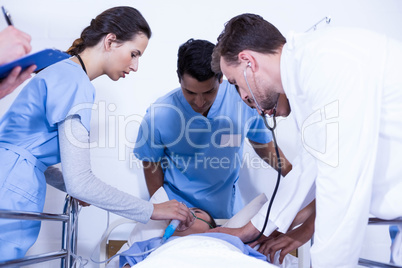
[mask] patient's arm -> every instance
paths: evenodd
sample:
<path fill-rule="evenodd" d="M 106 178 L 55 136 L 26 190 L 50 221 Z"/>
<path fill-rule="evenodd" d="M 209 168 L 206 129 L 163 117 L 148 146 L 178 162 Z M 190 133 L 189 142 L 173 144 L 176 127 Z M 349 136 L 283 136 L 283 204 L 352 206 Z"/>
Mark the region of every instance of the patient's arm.
<path fill-rule="evenodd" d="M 278 170 L 277 156 L 274 144 L 274 142 L 272 141 L 266 144 L 264 144 L 258 143 L 249 139 L 249 140 L 255 151 L 261 158 L 276 170 Z M 280 153 L 281 167 L 281 172 L 282 176 L 286 176 L 291 169 L 292 169 L 292 165 L 291 164 L 287 159 L 279 147 L 278 146 L 279 155 Z"/>
<path fill-rule="evenodd" d="M 160 162 L 149 162 L 143 161 L 143 166 L 144 174 L 148 191 L 151 197 L 160 187 L 164 186 L 163 185 L 164 179 L 164 174 Z"/>
<path fill-rule="evenodd" d="M 232 228 L 218 227 L 210 230 L 207 232 L 214 232 L 225 233 L 233 235 L 239 237 L 243 242 L 250 241 L 257 237 L 260 232 L 251 222 L 248 223 L 244 226 L 240 228 Z"/>

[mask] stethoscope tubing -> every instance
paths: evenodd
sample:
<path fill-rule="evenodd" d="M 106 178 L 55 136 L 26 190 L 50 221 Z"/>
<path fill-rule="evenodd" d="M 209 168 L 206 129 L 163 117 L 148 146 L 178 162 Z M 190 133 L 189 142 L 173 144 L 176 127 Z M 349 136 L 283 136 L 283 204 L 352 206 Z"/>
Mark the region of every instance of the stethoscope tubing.
<path fill-rule="evenodd" d="M 274 199 L 275 199 L 280 182 L 281 174 L 281 161 L 278 147 L 275 134 L 274 131 L 276 128 L 276 108 L 274 108 L 273 119 L 273 125 L 272 127 L 270 126 L 262 109 L 259 105 L 254 95 L 248 82 L 247 76 L 246 72 L 248 67 L 251 65 L 247 65 L 243 72 L 246 83 L 249 90 L 257 107 L 260 112 L 260 114 L 263 118 L 264 123 L 268 130 L 272 131 L 273 142 L 274 140 L 275 151 L 277 156 L 278 170 L 277 168 L 278 174 L 277 181 L 271 198 L 267 209 L 267 212 L 263 227 L 258 236 L 252 240 L 250 241 L 244 242 L 245 244 L 249 244 L 256 241 L 261 238 L 266 228 L 269 218 L 270 213 Z"/>

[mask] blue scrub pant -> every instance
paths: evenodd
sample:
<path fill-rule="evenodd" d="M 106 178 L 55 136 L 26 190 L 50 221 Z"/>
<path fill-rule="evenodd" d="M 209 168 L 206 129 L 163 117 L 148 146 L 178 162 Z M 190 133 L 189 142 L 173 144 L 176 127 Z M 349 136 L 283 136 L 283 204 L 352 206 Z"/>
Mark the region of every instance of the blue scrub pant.
<path fill-rule="evenodd" d="M 34 164 L 31 159 L 32 155 L 28 159 L 20 154 L 8 149 L 0 147 L 0 157 L 1 161 L 0 168 L 0 209 L 34 212 L 42 212 L 44 204 L 46 192 L 46 181 L 44 175 L 44 166 Z M 33 245 L 38 236 L 40 228 L 40 221 L 16 220 L 0 219 L 0 261 L 10 260 L 24 257 L 29 248 Z"/>

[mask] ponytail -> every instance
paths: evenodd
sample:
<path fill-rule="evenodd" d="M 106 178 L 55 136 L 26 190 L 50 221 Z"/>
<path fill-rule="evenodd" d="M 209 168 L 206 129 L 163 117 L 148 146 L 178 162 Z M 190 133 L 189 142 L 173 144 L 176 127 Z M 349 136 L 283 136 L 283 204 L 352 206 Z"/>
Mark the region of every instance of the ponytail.
<path fill-rule="evenodd" d="M 66 52 L 72 56 L 74 56 L 79 54 L 85 49 L 84 44 L 84 42 L 82 38 L 79 38 L 75 40 L 72 45 Z"/>
<path fill-rule="evenodd" d="M 116 42 L 122 42 L 131 40 L 136 34 L 143 33 L 149 38 L 151 37 L 151 30 L 145 19 L 137 9 L 126 6 L 121 6 L 108 9 L 103 12 L 94 19 L 92 19 L 90 25 L 83 30 L 80 37 L 74 41 L 71 47 L 67 51 L 67 53 L 73 56 L 79 54 L 85 50 L 86 48 L 93 47 L 101 41 L 103 37 L 110 33 L 116 34 Z"/>

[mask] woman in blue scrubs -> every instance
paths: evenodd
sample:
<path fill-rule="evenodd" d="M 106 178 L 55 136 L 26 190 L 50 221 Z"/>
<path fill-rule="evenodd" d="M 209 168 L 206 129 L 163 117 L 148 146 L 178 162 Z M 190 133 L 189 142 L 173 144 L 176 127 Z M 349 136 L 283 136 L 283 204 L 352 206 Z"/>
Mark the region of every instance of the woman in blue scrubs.
<path fill-rule="evenodd" d="M 67 51 L 72 57 L 51 66 L 40 72 L 26 85 L 8 111 L 0 120 L 0 209 L 7 210 L 42 212 L 46 193 L 46 182 L 68 193 L 75 198 L 125 217 L 145 223 L 150 219 L 177 219 L 190 222 L 191 214 L 186 206 L 175 201 L 155 205 L 120 191 L 104 183 L 92 174 L 90 163 L 89 146 L 89 138 L 91 111 L 95 96 L 95 88 L 90 81 L 104 74 L 115 81 L 132 71 L 137 71 L 139 57 L 144 53 L 151 35 L 150 27 L 139 11 L 131 7 L 115 7 L 105 11 L 92 20 L 90 26 L 84 29 L 79 39 L 75 40 L 71 48 Z M 40 221 L 12 220 L 0 219 L 0 262 L 23 257 L 36 240 L 40 229 Z M 63 174 L 57 169 L 50 167 L 60 162 L 62 163 Z"/>

